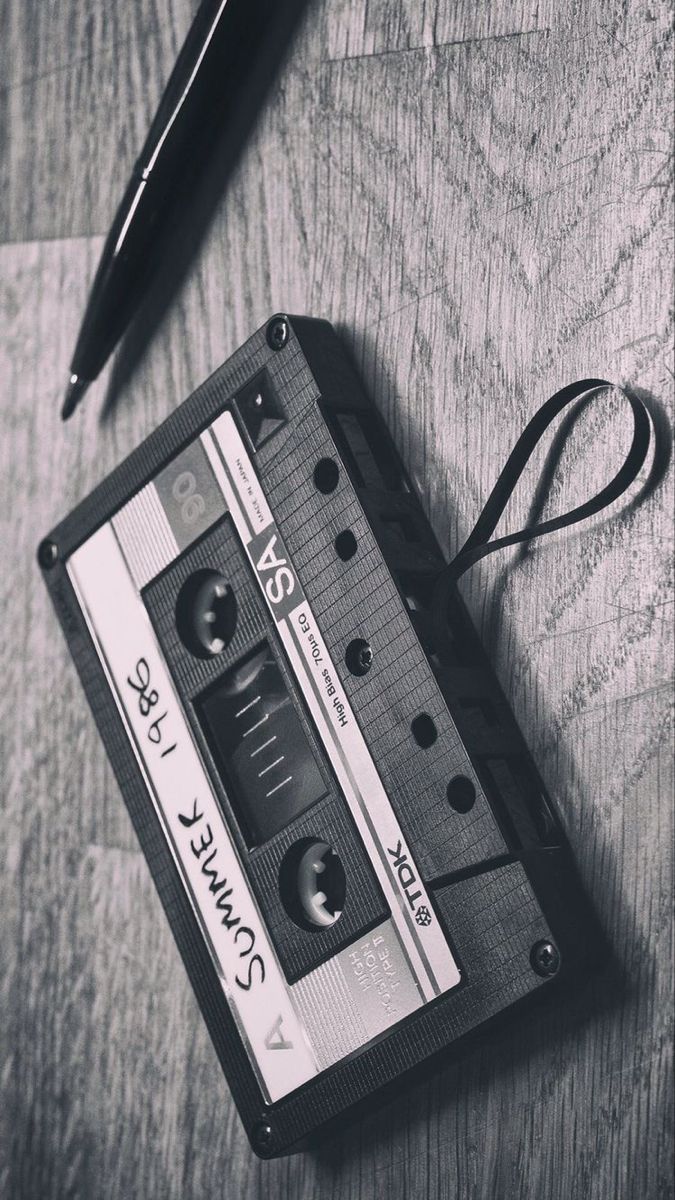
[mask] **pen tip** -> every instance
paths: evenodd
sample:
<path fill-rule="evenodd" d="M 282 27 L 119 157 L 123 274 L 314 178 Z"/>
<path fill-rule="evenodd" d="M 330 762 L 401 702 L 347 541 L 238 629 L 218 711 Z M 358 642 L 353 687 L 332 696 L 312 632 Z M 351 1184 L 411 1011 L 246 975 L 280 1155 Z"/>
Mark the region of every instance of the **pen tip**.
<path fill-rule="evenodd" d="M 64 422 L 71 416 L 85 392 L 88 386 L 88 381 L 74 373 L 71 374 L 61 412 L 61 417 Z"/>

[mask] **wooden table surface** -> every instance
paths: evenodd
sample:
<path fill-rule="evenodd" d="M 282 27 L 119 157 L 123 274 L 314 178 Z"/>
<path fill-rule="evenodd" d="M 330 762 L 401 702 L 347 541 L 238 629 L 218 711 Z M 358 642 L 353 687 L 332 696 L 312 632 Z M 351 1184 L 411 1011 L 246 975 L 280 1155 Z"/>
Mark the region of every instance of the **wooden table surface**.
<path fill-rule="evenodd" d="M 557 386 L 587 373 L 602 374 L 642 389 L 663 432 L 671 395 L 671 33 L 668 6 L 627 0 L 507 0 L 478 4 L 432 0 L 328 0 L 311 4 L 227 190 L 212 197 L 210 221 L 166 304 L 150 305 L 114 373 L 106 371 L 71 424 L 58 421 L 60 398 L 89 283 L 120 192 L 197 2 L 193 0 L 0 0 L 0 377 L 2 385 L 2 910 L 0 1066 L 0 1195 L 10 1200 L 252 1198 L 646 1200 L 671 1195 L 671 587 L 669 547 L 672 486 L 663 451 L 624 504 L 586 527 L 477 567 L 461 586 L 561 816 L 613 953 L 612 963 L 564 999 L 514 1018 L 365 1116 L 311 1153 L 260 1164 L 249 1150 L 35 565 L 37 540 L 276 309 L 324 316 L 335 322 L 398 443 L 445 549 L 458 547 L 523 423 Z M 630 423 L 618 400 L 599 401 L 573 428 L 546 500 L 547 513 L 576 504 L 614 471 L 628 443 Z M 540 453 L 510 510 L 508 525 L 524 520 L 542 459 Z"/>

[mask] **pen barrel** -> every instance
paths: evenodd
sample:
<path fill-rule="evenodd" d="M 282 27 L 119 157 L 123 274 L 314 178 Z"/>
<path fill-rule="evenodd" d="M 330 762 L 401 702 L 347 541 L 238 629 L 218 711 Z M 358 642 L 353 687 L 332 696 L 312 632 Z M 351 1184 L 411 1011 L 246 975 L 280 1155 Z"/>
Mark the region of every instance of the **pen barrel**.
<path fill-rule="evenodd" d="M 71 372 L 85 380 L 95 379 L 139 306 L 153 274 L 167 251 L 173 255 L 177 247 L 170 245 L 177 220 L 196 188 L 197 176 L 215 142 L 219 148 L 219 191 L 224 186 L 304 5 L 304 0 L 205 0 L 199 8 L 170 77 L 105 244 L 71 363 Z"/>
<path fill-rule="evenodd" d="M 224 116 L 236 123 L 237 113 L 234 106 L 239 101 L 241 89 L 259 61 L 261 47 L 273 34 L 283 17 L 280 11 L 284 6 L 269 0 L 204 0 L 198 10 L 168 81 L 138 160 L 138 168 L 145 174 L 161 165 L 165 170 L 169 161 L 188 163 L 201 143 L 218 130 Z"/>

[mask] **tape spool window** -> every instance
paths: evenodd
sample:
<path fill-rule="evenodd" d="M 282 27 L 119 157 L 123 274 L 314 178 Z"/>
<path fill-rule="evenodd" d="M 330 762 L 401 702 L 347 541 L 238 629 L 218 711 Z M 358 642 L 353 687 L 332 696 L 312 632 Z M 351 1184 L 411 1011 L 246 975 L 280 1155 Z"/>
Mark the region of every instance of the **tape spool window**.
<path fill-rule="evenodd" d="M 224 785 L 233 799 L 245 839 L 250 849 L 267 841 L 326 794 L 326 786 L 293 700 L 269 643 L 264 641 L 226 672 L 196 699 L 195 708 Z"/>

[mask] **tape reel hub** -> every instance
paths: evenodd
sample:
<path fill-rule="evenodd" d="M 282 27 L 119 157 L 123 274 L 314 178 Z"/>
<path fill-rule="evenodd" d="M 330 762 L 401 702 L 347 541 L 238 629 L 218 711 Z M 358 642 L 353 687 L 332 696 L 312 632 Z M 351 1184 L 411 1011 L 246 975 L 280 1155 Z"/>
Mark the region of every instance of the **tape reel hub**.
<path fill-rule="evenodd" d="M 346 897 L 346 878 L 342 861 L 334 850 L 324 840 L 302 839 L 292 846 L 282 861 L 279 880 L 281 900 L 288 914 L 294 923 L 307 930 L 316 931 L 330 927 L 340 919 Z"/>
<path fill-rule="evenodd" d="M 181 587 L 176 604 L 176 628 L 183 643 L 190 652 L 197 657 L 207 659 L 222 653 L 234 635 L 237 618 L 237 605 L 234 593 L 224 576 L 217 571 L 205 569 L 194 572 Z"/>

